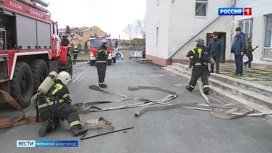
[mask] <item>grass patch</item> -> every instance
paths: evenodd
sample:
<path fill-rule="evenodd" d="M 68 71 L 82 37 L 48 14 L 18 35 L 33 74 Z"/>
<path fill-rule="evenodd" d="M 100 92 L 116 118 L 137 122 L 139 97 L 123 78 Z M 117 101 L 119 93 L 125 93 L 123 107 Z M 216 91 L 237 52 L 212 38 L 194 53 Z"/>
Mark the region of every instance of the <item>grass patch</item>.
<path fill-rule="evenodd" d="M 78 54 L 78 55 L 77 59 L 80 60 L 88 60 L 89 56 L 89 54 Z"/>

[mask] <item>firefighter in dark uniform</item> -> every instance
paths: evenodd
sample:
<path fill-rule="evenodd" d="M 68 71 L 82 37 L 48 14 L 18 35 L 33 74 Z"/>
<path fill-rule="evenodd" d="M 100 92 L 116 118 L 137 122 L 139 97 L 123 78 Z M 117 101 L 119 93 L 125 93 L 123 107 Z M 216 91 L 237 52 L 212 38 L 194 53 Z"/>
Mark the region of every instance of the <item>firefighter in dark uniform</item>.
<path fill-rule="evenodd" d="M 78 55 L 78 50 L 77 46 L 74 46 L 73 55 L 73 64 L 76 64 L 76 62 Z"/>
<path fill-rule="evenodd" d="M 188 86 L 185 88 L 191 92 L 195 87 L 197 83 L 197 79 L 198 80 L 200 76 L 203 84 L 204 94 L 208 95 L 209 94 L 208 77 L 209 72 L 208 67 L 209 57 L 209 53 L 207 49 L 204 45 L 204 41 L 203 39 L 199 39 L 195 41 L 197 42 L 196 48 L 193 49 L 188 52 L 187 57 L 191 57 L 194 62 L 193 63 L 193 67 L 191 79 Z"/>
<path fill-rule="evenodd" d="M 106 73 L 107 59 L 108 59 L 107 50 L 107 41 L 106 39 L 102 39 L 101 42 L 101 44 L 97 51 L 96 63 L 97 71 L 98 75 L 99 87 L 104 88 L 108 87 L 107 86 L 104 81 Z"/>
<path fill-rule="evenodd" d="M 43 122 L 43 124 L 39 131 L 39 135 L 40 137 L 44 137 L 47 132 L 51 132 L 53 130 L 57 127 L 59 123 L 59 119 L 63 120 L 66 119 L 74 136 L 84 134 L 88 131 L 84 129 L 83 130 L 81 123 L 78 113 L 76 109 L 70 105 L 71 101 L 69 94 L 69 91 L 66 85 L 70 82 L 71 78 L 70 74 L 65 71 L 61 71 L 57 76 L 57 80 L 56 78 L 55 83 L 51 88 L 47 94 L 42 95 L 38 96 L 37 100 L 37 104 L 36 108 L 38 109 L 38 113 Z"/>

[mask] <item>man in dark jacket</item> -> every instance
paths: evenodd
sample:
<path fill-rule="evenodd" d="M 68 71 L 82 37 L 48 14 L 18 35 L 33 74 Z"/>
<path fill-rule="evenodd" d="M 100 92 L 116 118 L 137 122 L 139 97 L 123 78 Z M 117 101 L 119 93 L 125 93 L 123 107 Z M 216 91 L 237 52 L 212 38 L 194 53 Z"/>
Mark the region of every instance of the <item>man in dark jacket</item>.
<path fill-rule="evenodd" d="M 243 73 L 243 55 L 245 54 L 246 50 L 246 42 L 245 35 L 242 31 L 241 33 L 241 29 L 242 28 L 238 27 L 236 29 L 236 35 L 235 35 L 231 49 L 231 53 L 234 53 L 235 59 L 236 69 L 236 73 L 234 74 L 239 75 L 241 76 Z"/>
<path fill-rule="evenodd" d="M 216 73 L 219 74 L 219 68 L 220 56 L 222 56 L 223 52 L 223 46 L 222 41 L 218 38 L 219 34 L 216 32 L 214 32 L 213 35 L 213 39 L 211 39 L 208 45 L 208 47 L 207 47 L 210 52 L 211 56 L 211 59 L 212 57 L 215 61 L 216 63 Z M 214 71 L 214 64 L 211 64 L 211 71 L 209 72 L 213 73 Z"/>
<path fill-rule="evenodd" d="M 101 39 L 101 44 L 97 51 L 96 64 L 98 76 L 99 83 L 99 87 L 104 88 L 108 87 L 107 86 L 104 82 L 105 77 L 106 73 L 107 59 L 108 59 L 107 50 L 107 41 L 108 40 L 104 39 L 102 41 Z"/>

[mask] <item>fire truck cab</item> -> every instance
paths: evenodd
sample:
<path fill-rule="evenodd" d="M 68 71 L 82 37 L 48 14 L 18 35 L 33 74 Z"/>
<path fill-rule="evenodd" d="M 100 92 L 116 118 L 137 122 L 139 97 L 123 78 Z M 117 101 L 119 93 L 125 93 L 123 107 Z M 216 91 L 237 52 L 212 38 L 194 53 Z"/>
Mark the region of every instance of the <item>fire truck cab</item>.
<path fill-rule="evenodd" d="M 107 60 L 108 65 L 111 65 L 112 63 L 116 63 L 115 53 L 116 55 L 114 48 L 118 47 L 116 45 L 114 46 L 115 43 L 111 37 L 107 36 L 90 36 L 90 37 L 87 43 L 88 43 L 89 53 L 89 62 L 91 66 L 95 65 L 97 53 L 98 48 L 100 47 L 100 43 L 102 39 L 106 39 L 107 41 L 107 48 L 108 58 L 108 62 Z"/>
<path fill-rule="evenodd" d="M 37 90 L 39 86 L 51 71 L 57 71 L 55 72 L 66 71 L 72 75 L 72 64 L 71 57 L 68 52 L 69 48 L 69 41 L 67 38 L 69 34 L 65 35 L 61 39 L 58 30 L 58 26 L 57 22 L 52 21 L 49 11 L 45 8 L 49 5 L 41 0 L 0 0 L 0 90 L 7 92 L 20 104 L 23 109 L 30 105 L 30 99 Z M 5 98 L 0 93 L 0 102 L 4 102 Z"/>

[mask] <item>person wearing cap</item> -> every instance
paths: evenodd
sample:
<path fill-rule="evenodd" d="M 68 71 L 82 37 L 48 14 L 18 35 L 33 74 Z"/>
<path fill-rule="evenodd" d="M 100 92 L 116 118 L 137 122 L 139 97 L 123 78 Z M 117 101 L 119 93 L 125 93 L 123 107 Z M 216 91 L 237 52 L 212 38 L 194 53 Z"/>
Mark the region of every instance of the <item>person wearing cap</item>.
<path fill-rule="evenodd" d="M 216 73 L 219 74 L 219 68 L 220 56 L 224 55 L 223 54 L 223 46 L 222 42 L 219 38 L 219 34 L 216 32 L 214 32 L 213 35 L 213 39 L 211 39 L 208 45 L 208 47 L 207 47 L 211 55 L 211 59 L 212 57 L 214 61 L 215 59 L 216 67 Z M 210 73 L 214 73 L 214 64 L 211 64 L 211 69 Z"/>
<path fill-rule="evenodd" d="M 241 33 L 241 29 L 242 28 L 238 27 L 236 29 L 236 35 L 235 35 L 231 49 L 231 53 L 233 53 L 235 57 L 236 70 L 235 75 L 237 75 L 242 76 L 243 72 L 243 55 L 245 54 L 246 50 L 246 40 L 245 35 L 242 31 Z"/>
<path fill-rule="evenodd" d="M 203 86 L 204 94 L 208 95 L 209 93 L 208 76 L 209 72 L 208 67 L 209 57 L 209 53 L 208 49 L 204 46 L 204 40 L 199 38 L 199 39 L 196 40 L 197 43 L 196 48 L 193 49 L 188 52 L 186 56 L 190 58 L 190 59 L 194 61 L 193 63 L 193 67 L 191 79 L 188 86 L 186 86 L 186 89 L 191 92 L 193 91 L 196 85 L 198 79 L 199 79 L 200 76 L 202 81 Z"/>
<path fill-rule="evenodd" d="M 97 51 L 96 64 L 98 76 L 99 87 L 104 88 L 108 87 L 107 86 L 104 81 L 105 81 L 106 69 L 108 56 L 107 53 L 107 41 L 106 39 L 102 39 L 101 42 L 100 46 Z"/>

